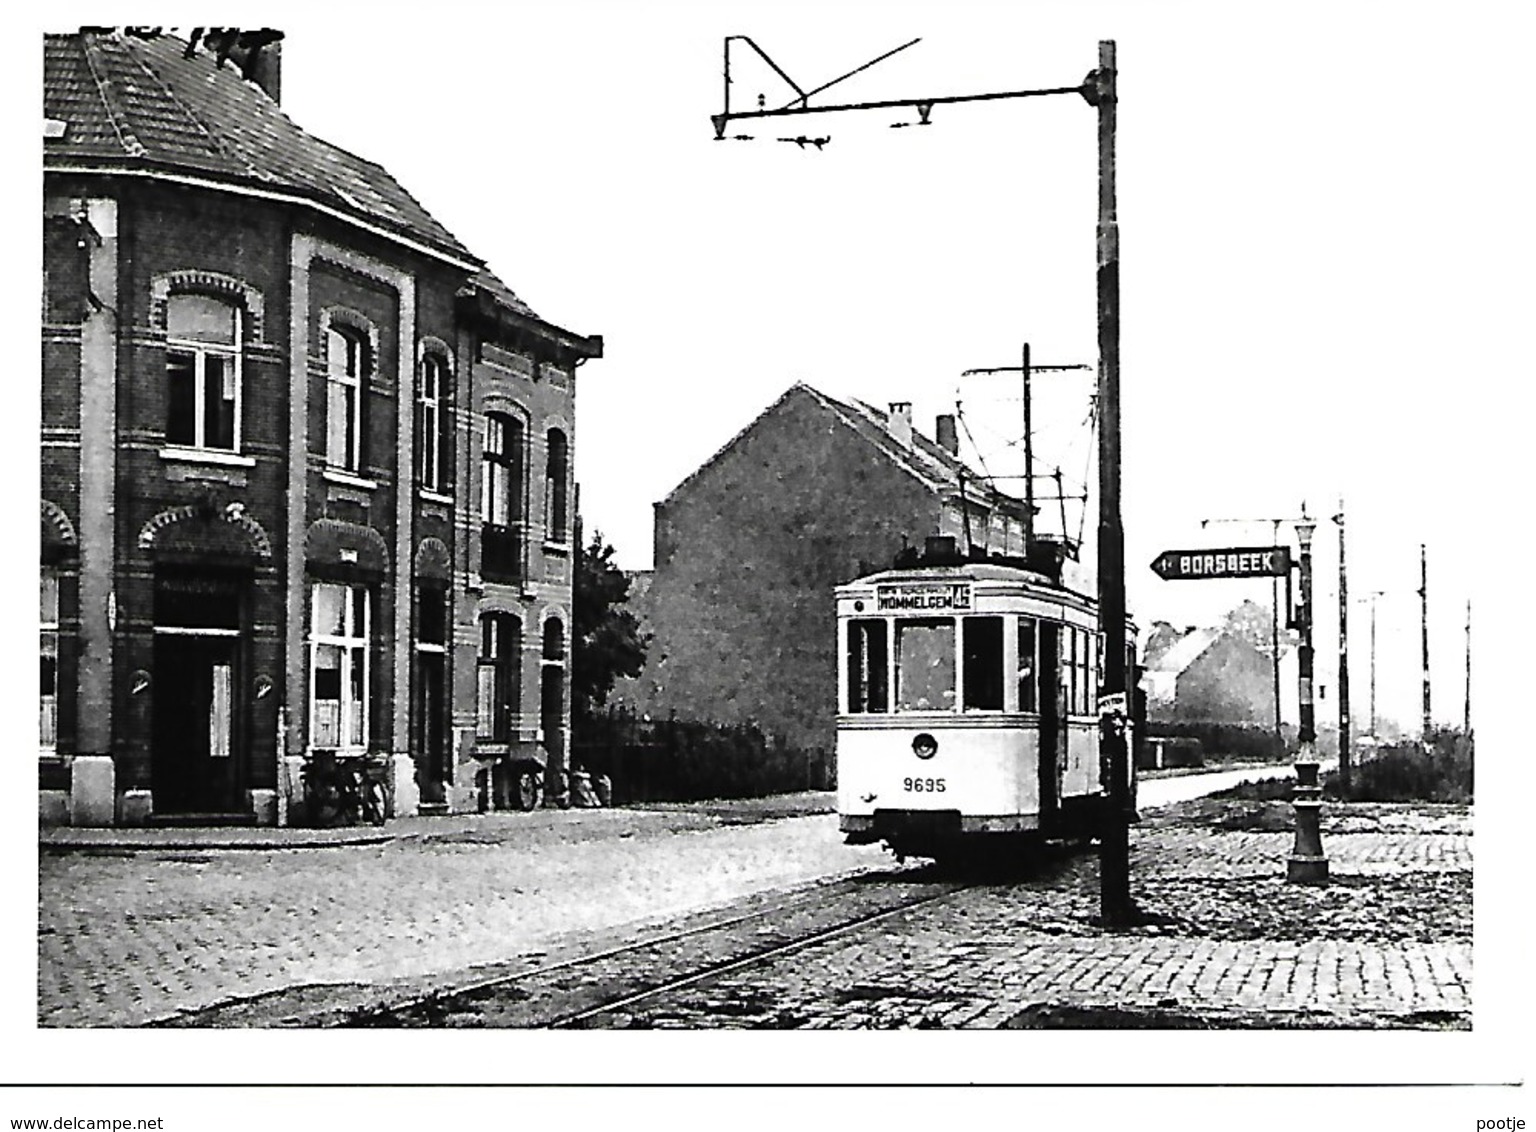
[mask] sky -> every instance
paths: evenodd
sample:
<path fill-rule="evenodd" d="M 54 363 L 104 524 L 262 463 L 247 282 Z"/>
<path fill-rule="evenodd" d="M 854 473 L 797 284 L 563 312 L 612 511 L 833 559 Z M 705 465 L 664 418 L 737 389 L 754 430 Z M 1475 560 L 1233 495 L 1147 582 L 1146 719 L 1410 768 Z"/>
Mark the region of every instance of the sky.
<path fill-rule="evenodd" d="M 1118 192 L 1121 239 L 1123 487 L 1129 607 L 1139 623 L 1211 624 L 1245 598 L 1267 600 L 1265 582 L 1161 582 L 1148 567 L 1162 549 L 1269 544 L 1275 520 L 1314 515 L 1320 716 L 1335 714 L 1339 504 L 1346 509 L 1350 595 L 1378 592 L 1379 711 L 1415 726 L 1419 715 L 1419 546 L 1427 547 L 1435 720 L 1461 721 L 1465 603 L 1474 602 L 1474 720 L 1519 714 L 1530 682 L 1515 657 L 1530 606 L 1513 585 L 1523 554 L 1530 364 L 1511 339 L 1529 321 L 1526 18 L 1516 4 L 972 3 L 514 3 L 493 7 L 443 1 L 430 6 L 266 3 L 238 21 L 283 29 L 283 106 L 303 128 L 383 165 L 548 322 L 605 339 L 605 355 L 579 370 L 575 457 L 586 529 L 602 531 L 627 569 L 650 567 L 652 507 L 796 381 L 877 405 L 911 400 L 920 430 L 960 402 L 966 448 L 996 476 L 1018 471 L 1018 392 L 1011 377 L 961 377 L 964 369 L 1014 365 L 1026 340 L 1037 364 L 1094 364 L 1095 113 L 1076 94 L 935 108 L 930 127 L 890 129 L 913 111 L 847 113 L 731 126 L 754 140 L 715 142 L 709 116 L 722 110 L 722 37 L 746 34 L 807 91 L 915 38 L 921 41 L 817 97 L 816 102 L 925 97 L 1076 85 L 1096 64 L 1100 39 L 1116 40 L 1119 66 Z M 1037 460 L 1075 485 L 1096 483 L 1087 417 L 1092 376 L 1070 372 L 1036 379 Z M 733 58 L 735 107 L 786 104 L 793 93 L 743 47 Z M 1369 686 L 1368 605 L 1353 603 L 1349 630 L 1357 717 Z M 1483 785 L 1524 766 L 1518 742 L 1479 772 L 1479 824 L 1514 794 Z M 21 341 L 34 331 L 35 269 L 10 305 Z M 49 7 L 50 30 L 131 18 Z M 152 18 L 176 28 L 208 21 L 205 7 L 162 5 Z M 37 76 L 36 27 L 15 38 L 16 75 Z M 30 94 L 20 97 L 15 152 L 37 146 Z M 1479 980 L 1493 967 L 1493 942 L 1479 932 Z M 35 203 L 27 201 L 18 240 L 35 242 Z M 801 134 L 832 139 L 820 150 L 777 140 Z M 31 778 L 13 820 L 30 828 Z"/>
<path fill-rule="evenodd" d="M 290 10 L 283 50 L 283 106 L 303 127 L 385 166 L 546 320 L 583 334 L 603 334 L 606 354 L 579 371 L 576 465 L 586 529 L 602 531 L 627 569 L 651 566 L 652 508 L 795 381 L 878 405 L 911 400 L 920 430 L 959 405 L 964 449 L 993 476 L 1018 474 L 1021 407 L 1015 375 L 962 377 L 964 369 L 1017 365 L 1026 340 L 1036 364 L 1095 364 L 1096 117 L 1077 94 L 937 107 L 926 129 L 905 109 L 734 123 L 718 143 L 709 116 L 721 110 L 723 36 L 744 34 L 807 91 L 914 39 L 920 41 L 813 98 L 812 105 L 1074 86 L 1096 65 L 1099 39 L 1115 38 L 1120 76 L 1117 181 L 1121 242 L 1123 504 L 1129 606 L 1140 623 L 1211 624 L 1243 599 L 1269 600 L 1264 581 L 1161 582 L 1148 566 L 1162 549 L 1272 544 L 1275 519 L 1314 516 L 1319 684 L 1337 680 L 1338 510 L 1346 510 L 1350 594 L 1378 592 L 1378 710 L 1415 725 L 1420 715 L 1419 545 L 1427 547 L 1434 718 L 1459 723 L 1465 695 L 1466 601 L 1475 602 L 1484 520 L 1503 489 L 1488 431 L 1500 414 L 1517 298 L 1506 277 L 1517 166 L 1500 101 L 1514 94 L 1502 54 L 1512 23 L 1500 7 L 1419 8 L 1386 22 L 1367 5 L 983 5 L 572 4 L 484 10 L 446 5 L 434 21 L 397 9 Z M 1097 482 L 1089 371 L 1035 378 L 1036 470 L 1062 469 L 1069 495 Z M 733 45 L 733 108 L 786 105 L 795 94 L 740 40 Z M 1351 601 L 1352 683 L 1369 683 L 1368 604 Z M 1066 526 L 1092 543 L 1097 514 L 1071 502 Z M 819 151 L 780 137 L 830 137 Z M 1055 502 L 1044 502 L 1046 530 L 1060 526 Z"/>

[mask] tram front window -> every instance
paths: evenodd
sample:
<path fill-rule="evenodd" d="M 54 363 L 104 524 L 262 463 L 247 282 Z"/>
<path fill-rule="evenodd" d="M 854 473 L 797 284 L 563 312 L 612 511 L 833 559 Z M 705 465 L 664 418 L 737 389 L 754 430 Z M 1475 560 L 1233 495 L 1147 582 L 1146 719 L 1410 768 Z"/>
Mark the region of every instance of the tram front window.
<path fill-rule="evenodd" d="M 1004 706 L 1003 685 L 1003 621 L 1002 617 L 984 616 L 963 618 L 963 708 L 968 711 L 1002 711 Z"/>
<path fill-rule="evenodd" d="M 902 711 L 953 711 L 956 704 L 955 627 L 952 619 L 901 620 L 896 628 L 898 709 Z"/>
<path fill-rule="evenodd" d="M 849 623 L 847 663 L 848 667 L 849 713 L 888 712 L 888 698 L 887 681 L 888 675 L 887 622 L 882 619 L 856 619 Z"/>

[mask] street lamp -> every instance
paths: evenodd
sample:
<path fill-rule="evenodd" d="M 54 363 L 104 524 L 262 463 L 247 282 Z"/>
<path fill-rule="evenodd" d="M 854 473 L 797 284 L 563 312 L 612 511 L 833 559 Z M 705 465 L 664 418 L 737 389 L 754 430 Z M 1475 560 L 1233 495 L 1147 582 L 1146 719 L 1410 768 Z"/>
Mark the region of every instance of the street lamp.
<path fill-rule="evenodd" d="M 1296 829 L 1293 849 L 1287 864 L 1288 883 L 1327 884 L 1328 864 L 1321 842 L 1320 825 L 1322 791 L 1319 784 L 1313 697 L 1312 582 L 1311 542 L 1317 523 L 1306 515 L 1303 505 L 1303 517 L 1294 524 L 1300 550 L 1300 593 L 1295 615 L 1301 638 L 1299 649 L 1299 746 L 1295 762 L 1296 782 L 1293 793 Z"/>

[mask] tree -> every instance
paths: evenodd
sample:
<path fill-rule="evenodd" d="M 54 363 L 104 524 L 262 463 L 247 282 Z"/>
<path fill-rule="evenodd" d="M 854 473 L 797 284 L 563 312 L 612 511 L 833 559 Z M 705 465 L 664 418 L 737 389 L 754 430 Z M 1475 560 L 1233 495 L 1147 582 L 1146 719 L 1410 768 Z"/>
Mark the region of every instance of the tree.
<path fill-rule="evenodd" d="M 595 531 L 589 545 L 579 546 L 573 582 L 573 666 L 571 681 L 573 727 L 581 727 L 604 704 L 617 678 L 637 676 L 644 665 L 648 638 L 641 633 L 636 616 L 626 608 L 631 579 L 612 561 L 614 548 L 605 542 L 600 531 Z"/>
<path fill-rule="evenodd" d="M 1274 626 L 1270 606 L 1245 599 L 1241 604 L 1227 613 L 1223 627 L 1225 632 L 1248 642 L 1267 654 L 1271 654 L 1273 649 Z M 1279 641 L 1282 647 L 1296 644 L 1295 634 L 1283 624 L 1279 626 Z"/>

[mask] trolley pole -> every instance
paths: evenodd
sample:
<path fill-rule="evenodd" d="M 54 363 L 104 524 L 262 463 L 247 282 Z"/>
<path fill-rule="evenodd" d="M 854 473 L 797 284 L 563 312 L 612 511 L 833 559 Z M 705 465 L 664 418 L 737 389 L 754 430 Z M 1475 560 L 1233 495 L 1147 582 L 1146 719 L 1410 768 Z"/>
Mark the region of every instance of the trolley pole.
<path fill-rule="evenodd" d="M 1126 736 L 1129 691 L 1126 685 L 1124 538 L 1121 509 L 1119 358 L 1119 256 L 1115 174 L 1116 86 L 1115 41 L 1099 42 L 1099 66 L 1092 76 L 1090 100 L 1098 109 L 1099 211 L 1097 230 L 1098 331 L 1100 358 L 1098 373 L 1099 447 L 1099 519 L 1097 569 L 1101 626 L 1105 635 L 1104 695 L 1126 702 L 1124 712 L 1101 713 L 1100 762 L 1109 782 L 1100 841 L 1101 919 L 1108 926 L 1126 926 L 1135 915 L 1129 891 L 1128 827 L 1131 807 Z"/>
<path fill-rule="evenodd" d="M 1033 484 L 1032 439 L 1031 354 L 1030 344 L 1026 341 L 1022 346 L 1021 366 L 1023 407 L 1024 477 L 1025 496 L 1024 557 L 1029 561 L 1034 538 L 1034 513 L 1035 509 Z"/>
<path fill-rule="evenodd" d="M 1313 691 L 1312 594 L 1311 542 L 1316 523 L 1305 516 L 1295 526 L 1300 547 L 1300 593 L 1295 618 L 1301 635 L 1299 650 L 1299 747 L 1295 763 L 1296 783 L 1293 793 L 1296 831 L 1292 853 L 1287 864 L 1287 882 L 1299 884 L 1327 884 L 1328 864 L 1321 841 L 1320 824 L 1322 791 L 1318 779 Z"/>
<path fill-rule="evenodd" d="M 1333 517 L 1339 528 L 1339 661 L 1338 680 L 1339 706 L 1339 770 L 1341 790 L 1347 800 L 1350 791 L 1353 755 L 1352 722 L 1350 712 L 1348 655 L 1347 641 L 1348 611 L 1344 504 L 1341 496 L 1338 514 Z"/>

